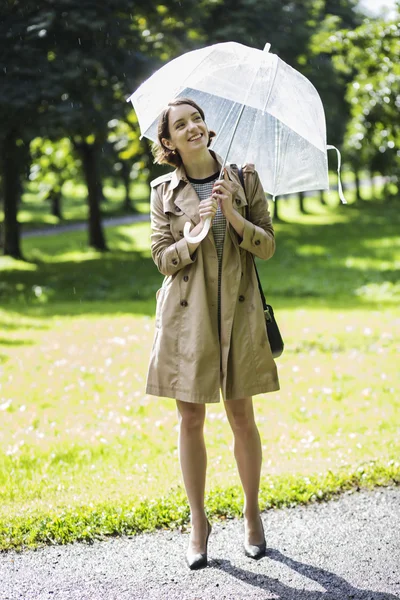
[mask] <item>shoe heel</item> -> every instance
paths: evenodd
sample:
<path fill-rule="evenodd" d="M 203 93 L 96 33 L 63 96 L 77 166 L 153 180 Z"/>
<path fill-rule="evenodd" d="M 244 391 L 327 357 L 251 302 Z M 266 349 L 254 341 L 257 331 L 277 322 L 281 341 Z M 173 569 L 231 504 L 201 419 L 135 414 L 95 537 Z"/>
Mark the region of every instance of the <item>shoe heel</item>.
<path fill-rule="evenodd" d="M 206 548 L 204 553 L 199 553 L 193 554 L 187 553 L 186 558 L 186 562 L 191 570 L 195 570 L 203 568 L 208 565 L 208 542 L 210 534 L 212 530 L 211 525 L 207 519 L 208 532 L 206 539 Z"/>
<path fill-rule="evenodd" d="M 263 524 L 260 516 L 264 539 L 262 543 L 255 545 L 249 544 L 245 541 L 243 545 L 244 553 L 247 557 L 257 560 L 264 556 L 266 552 L 266 547 L 265 534 Z"/>

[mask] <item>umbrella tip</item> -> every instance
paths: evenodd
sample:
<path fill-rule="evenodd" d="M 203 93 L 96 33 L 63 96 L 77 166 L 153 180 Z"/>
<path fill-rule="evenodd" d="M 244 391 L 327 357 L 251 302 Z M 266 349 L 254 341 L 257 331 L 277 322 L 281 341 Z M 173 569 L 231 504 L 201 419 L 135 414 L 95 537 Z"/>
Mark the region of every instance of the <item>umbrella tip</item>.
<path fill-rule="evenodd" d="M 263 50 L 265 52 L 269 52 L 271 45 L 270 43 L 266 43 Z"/>

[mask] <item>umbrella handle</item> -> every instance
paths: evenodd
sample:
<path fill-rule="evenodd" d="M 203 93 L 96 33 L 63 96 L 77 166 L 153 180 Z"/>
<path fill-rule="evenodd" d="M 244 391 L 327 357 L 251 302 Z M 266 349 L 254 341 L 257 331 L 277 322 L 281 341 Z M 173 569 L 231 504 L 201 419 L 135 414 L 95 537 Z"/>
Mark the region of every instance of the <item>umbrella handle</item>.
<path fill-rule="evenodd" d="M 211 224 L 211 219 L 210 217 L 205 220 L 203 228 L 201 232 L 196 236 L 192 237 L 190 234 L 191 225 L 190 222 L 186 222 L 184 229 L 184 237 L 187 242 L 195 244 L 196 243 L 200 243 L 207 235 L 209 231 Z"/>

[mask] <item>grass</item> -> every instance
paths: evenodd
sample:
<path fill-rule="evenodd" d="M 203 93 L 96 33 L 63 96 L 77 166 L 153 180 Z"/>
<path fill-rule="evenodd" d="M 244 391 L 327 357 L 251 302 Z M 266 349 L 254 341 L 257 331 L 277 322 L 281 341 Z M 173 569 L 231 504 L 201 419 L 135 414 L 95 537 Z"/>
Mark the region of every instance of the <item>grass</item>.
<path fill-rule="evenodd" d="M 149 255 L 149 223 L 107 229 L 111 252 L 102 255 L 86 247 L 86 235 L 81 232 L 23 240 L 23 250 L 30 263 L 0 258 L 0 548 L 4 550 L 84 540 L 163 527 L 185 526 L 188 516 L 176 451 L 176 413 L 173 400 L 150 397 L 143 392 L 154 328 L 155 292 L 162 281 Z M 400 483 L 398 365 L 400 339 L 399 284 L 400 249 L 398 212 L 394 205 L 382 203 L 323 208 L 312 198 L 306 202 L 313 214 L 298 215 L 295 200 L 283 205 L 284 223 L 276 225 L 278 247 L 274 260 L 258 265 L 267 295 L 274 307 L 286 342 L 285 354 L 278 360 L 282 389 L 278 393 L 256 396 L 255 405 L 264 451 L 261 498 L 263 508 L 324 500 L 347 489 Z M 232 438 L 222 404 L 209 406 L 206 430 L 209 459 L 207 509 L 214 518 L 229 518 L 240 515 L 242 499 L 234 460 Z"/>

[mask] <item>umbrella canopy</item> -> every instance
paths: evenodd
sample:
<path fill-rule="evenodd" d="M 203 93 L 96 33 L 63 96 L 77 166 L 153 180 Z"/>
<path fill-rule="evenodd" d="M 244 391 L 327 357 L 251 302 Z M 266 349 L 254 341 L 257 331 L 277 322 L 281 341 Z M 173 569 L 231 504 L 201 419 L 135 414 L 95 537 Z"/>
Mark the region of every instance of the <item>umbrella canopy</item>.
<path fill-rule="evenodd" d="M 329 189 L 327 151 L 325 116 L 323 106 L 317 91 L 308 79 L 269 51 L 270 45 L 266 45 L 264 51 L 233 42 L 227 42 L 214 45 L 186 53 L 166 64 L 142 84 L 130 98 L 137 114 L 142 136 L 157 142 L 157 126 L 159 117 L 170 100 L 182 97 L 190 97 L 203 108 L 208 127 L 218 133 L 211 147 L 228 162 L 243 164 L 247 162 L 255 164 L 265 191 L 274 196 L 303 191 Z M 339 193 L 343 202 L 345 201 L 339 184 Z"/>

